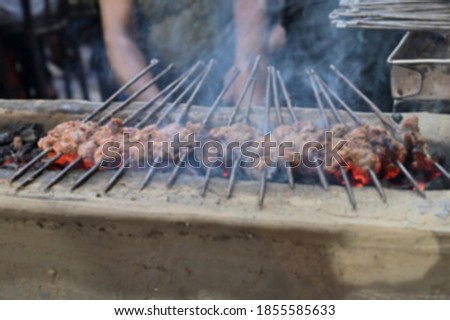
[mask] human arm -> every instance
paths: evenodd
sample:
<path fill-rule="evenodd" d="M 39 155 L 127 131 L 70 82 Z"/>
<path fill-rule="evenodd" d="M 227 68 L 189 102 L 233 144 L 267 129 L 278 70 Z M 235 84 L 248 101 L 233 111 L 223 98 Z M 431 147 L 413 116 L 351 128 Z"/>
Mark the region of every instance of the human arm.
<path fill-rule="evenodd" d="M 108 58 L 118 79 L 121 84 L 125 83 L 147 66 L 149 62 L 145 58 L 135 41 L 136 27 L 133 22 L 133 18 L 134 0 L 100 0 L 100 8 L 104 38 L 106 45 Z M 153 78 L 149 72 L 133 85 L 129 88 L 129 93 L 135 92 L 141 88 Z M 156 86 L 152 86 L 139 97 L 140 100 L 148 100 L 160 92 Z"/>
<path fill-rule="evenodd" d="M 265 73 L 267 65 L 267 39 L 268 29 L 267 0 L 234 0 L 233 7 L 233 13 L 236 37 L 236 44 L 234 52 L 235 56 L 234 65 L 242 71 L 228 92 L 224 99 L 229 102 L 236 101 L 245 85 L 246 82 L 250 75 L 253 63 L 256 57 L 260 54 L 261 58 L 260 66 L 261 74 Z M 264 80 L 260 77 L 256 83 L 254 99 L 254 104 L 261 104 L 264 96 Z"/>

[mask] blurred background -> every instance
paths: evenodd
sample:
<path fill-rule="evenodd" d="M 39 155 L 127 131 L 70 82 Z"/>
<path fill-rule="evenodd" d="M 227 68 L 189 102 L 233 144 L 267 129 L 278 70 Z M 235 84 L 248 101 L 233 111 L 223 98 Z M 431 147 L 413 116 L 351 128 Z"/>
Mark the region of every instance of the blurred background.
<path fill-rule="evenodd" d="M 7 99 L 84 99 L 94 101 L 104 100 L 115 86 L 107 60 L 102 35 L 98 0 L 45 0 L 39 1 L 31 0 L 2 0 L 0 6 L 0 98 Z"/>

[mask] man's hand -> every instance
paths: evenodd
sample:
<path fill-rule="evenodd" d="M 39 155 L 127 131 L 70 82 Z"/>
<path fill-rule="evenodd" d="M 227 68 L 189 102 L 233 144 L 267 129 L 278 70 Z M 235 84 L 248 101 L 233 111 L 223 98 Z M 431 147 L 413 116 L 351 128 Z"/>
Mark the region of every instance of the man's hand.
<path fill-rule="evenodd" d="M 245 85 L 251 74 L 252 67 L 256 57 L 260 55 L 261 57 L 253 99 L 253 105 L 260 105 L 263 103 L 265 94 L 265 79 L 268 65 L 267 56 L 271 53 L 278 51 L 284 47 L 286 43 L 286 35 L 285 30 L 279 23 L 269 31 L 267 17 L 267 5 L 266 0 L 234 0 L 234 4 L 233 9 L 236 34 L 235 62 L 234 64 L 241 72 L 225 96 L 224 101 L 228 103 L 236 103 L 238 100 Z M 245 106 L 251 94 L 247 94 L 242 104 Z M 225 82 L 229 79 L 231 75 L 230 70 L 225 77 Z"/>

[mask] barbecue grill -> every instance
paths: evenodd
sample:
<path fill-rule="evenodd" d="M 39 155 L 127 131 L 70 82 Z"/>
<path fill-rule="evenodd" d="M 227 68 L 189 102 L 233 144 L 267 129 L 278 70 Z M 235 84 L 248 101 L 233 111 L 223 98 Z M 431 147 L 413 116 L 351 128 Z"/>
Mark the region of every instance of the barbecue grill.
<path fill-rule="evenodd" d="M 436 163 L 442 175 L 440 187 L 425 194 L 412 176 L 402 167 L 403 172 L 415 189 L 404 190 L 385 188 L 374 178 L 374 187 L 354 188 L 343 171 L 344 187 L 329 185 L 321 169 L 317 168 L 317 184 L 294 183 L 290 170 L 286 169 L 286 183 L 268 181 L 266 170 L 258 181 L 239 180 L 236 173 L 237 165 L 232 166 L 229 180 L 180 167 L 175 167 L 169 172 L 160 172 L 154 165 L 143 171 L 120 168 L 114 171 L 102 170 L 96 165 L 86 171 L 75 170 L 75 165 L 70 165 L 61 171 L 48 169 L 61 155 L 50 155 L 47 150 L 17 172 L 1 170 L 0 201 L 5 248 L 4 274 L 25 279 L 22 284 L 5 282 L 4 289 L 22 294 L 27 290 L 29 296 L 89 297 L 261 297 L 369 297 L 378 294 L 386 298 L 391 294 L 408 297 L 427 295 L 449 296 L 450 290 L 443 272 L 433 272 L 450 267 L 449 253 L 446 247 L 449 233 L 448 172 Z M 164 121 L 180 123 L 184 118 L 195 123 L 209 122 L 212 127 L 240 122 L 259 125 L 263 114 L 264 131 L 268 131 L 272 124 L 303 120 L 340 121 L 349 117 L 359 123 L 382 123 L 395 127 L 395 123 L 367 100 L 374 113 L 354 113 L 313 70 L 309 74 L 318 102 L 319 110 L 292 107 L 280 73 L 270 67 L 267 78 L 265 106 L 253 106 L 251 98 L 258 68 L 258 60 L 236 106 L 229 108 L 219 106 L 220 99 L 231 82 L 224 87 L 211 108 L 192 106 L 194 97 L 202 87 L 213 63 L 195 65 L 161 93 L 161 99 L 142 104 L 132 102 L 138 94 L 119 104 L 108 101 L 92 110 L 92 104 L 71 102 L 32 102 L 2 105 L 0 125 L 12 122 L 34 122 L 43 124 L 46 130 L 68 119 L 89 120 L 97 116 L 106 121 L 113 116 L 128 120 L 140 115 L 138 126 L 155 116 L 157 125 Z M 419 114 L 422 132 L 431 146 L 448 155 L 450 146 L 444 137 L 449 136 L 449 117 L 430 114 Z M 14 243 L 13 228 L 21 234 L 42 232 L 43 239 L 54 239 L 55 244 L 46 249 L 42 243 Z M 23 257 L 28 255 L 43 262 L 32 271 Z M 363 95 L 344 75 L 334 68 L 337 75 L 365 99 Z M 8 255 L 18 246 L 25 247 L 17 259 Z M 415 264 L 414 270 L 392 267 L 398 263 Z M 94 265 L 81 266 L 77 256 L 84 256 Z M 105 256 L 94 257 L 95 247 L 105 251 Z M 320 286 L 306 285 L 306 279 L 316 279 Z M 140 248 L 129 251 L 124 247 L 134 244 Z M 286 102 L 288 108 L 281 108 L 280 95 Z M 390 269 L 380 277 L 379 272 L 388 265 Z M 100 289 L 91 292 L 90 282 Z M 349 256 L 358 263 L 349 266 Z M 337 110 L 334 100 L 345 110 Z M 145 248 L 151 253 L 139 256 Z M 247 93 L 250 98 L 245 106 L 244 99 Z M 20 265 L 22 270 L 14 270 L 13 265 Z M 379 265 L 372 263 L 378 256 Z M 13 187 L 8 185 L 7 179 L 13 182 Z M 28 269 L 32 276 L 24 276 Z"/>

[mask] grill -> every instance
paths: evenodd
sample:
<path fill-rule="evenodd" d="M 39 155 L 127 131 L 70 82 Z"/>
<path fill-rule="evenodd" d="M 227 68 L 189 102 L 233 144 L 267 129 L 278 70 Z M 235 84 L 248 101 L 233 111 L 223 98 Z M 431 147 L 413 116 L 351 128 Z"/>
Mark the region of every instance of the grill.
<path fill-rule="evenodd" d="M 124 124 L 136 123 L 134 128 L 142 128 L 155 116 L 155 126 L 160 127 L 173 113 L 175 117 L 174 123 L 180 124 L 189 115 L 194 99 L 203 86 L 210 70 L 215 65 L 213 60 L 207 66 L 199 62 L 164 89 L 153 99 L 128 115 L 123 120 Z M 314 71 L 310 69 L 309 76 L 319 109 L 319 116 L 326 129 L 331 129 L 330 114 L 336 122 L 350 127 L 344 120 L 335 103 L 343 109 L 344 115 L 349 116 L 357 127 L 366 124 Z M 265 105 L 263 113 L 263 130 L 266 134 L 274 124 L 285 124 L 280 105 L 279 87 L 286 103 L 290 122 L 298 122 L 298 117 L 291 102 L 282 77 L 272 66 L 267 69 Z M 120 112 L 125 110 L 137 97 L 171 69 L 171 64 L 140 90 L 118 105 L 111 108 L 111 104 L 114 99 L 150 69 L 156 65 L 158 61 L 153 61 L 150 65 L 103 104 L 84 118 L 83 123 L 100 116 L 99 125 L 106 123 Z M 15 190 L 19 192 L 33 182 L 51 167 L 64 154 L 58 153 L 44 161 L 51 151 L 48 147 L 9 179 L 12 183 L 24 176 L 15 186 Z M 239 121 L 249 124 L 249 117 L 253 107 L 252 103 L 255 84 L 258 78 L 259 58 L 256 58 L 252 72 L 242 92 L 227 121 L 228 127 L 235 123 L 238 114 L 243 113 Z M 345 82 L 371 109 L 380 122 L 396 136 L 401 130 L 397 123 L 382 113 L 378 107 L 372 102 L 341 72 L 333 66 L 331 68 L 338 78 Z M 44 185 L 43 191 L 49 191 L 84 160 L 79 156 Z M 233 160 L 229 175 L 226 197 L 231 199 L 235 186 L 242 154 L 238 154 Z M 101 169 L 102 161 L 99 161 L 77 179 L 69 190 L 74 191 L 90 181 Z M 427 198 L 424 189 L 400 161 L 396 160 L 396 165 L 409 182 L 413 190 L 423 198 Z M 239 74 L 236 69 L 233 76 L 225 86 L 201 122 L 205 126 L 217 110 L 222 97 Z M 340 165 L 339 170 L 348 198 L 353 209 L 357 209 L 357 202 L 350 179 L 344 167 Z M 167 190 L 173 187 L 179 175 L 183 172 L 181 164 L 185 163 L 190 152 L 180 152 L 178 165 L 174 167 L 166 183 Z M 269 169 L 264 165 L 258 184 L 258 206 L 263 209 L 266 193 Z M 109 180 L 103 190 L 106 194 L 120 181 L 129 167 L 130 161 L 128 158 Z M 140 192 L 149 185 L 158 170 L 158 164 L 162 159 L 158 155 L 148 169 L 139 187 Z M 386 194 L 381 182 L 373 170 L 369 168 L 370 177 L 382 201 L 386 202 Z M 317 179 L 325 190 L 329 189 L 328 178 L 322 166 L 315 167 Z M 443 179 L 448 181 L 450 177 L 444 166 L 432 160 L 428 153 L 424 155 L 440 173 Z M 200 194 L 205 197 L 211 177 L 212 168 L 207 168 Z M 291 168 L 287 166 L 284 168 L 290 188 L 294 188 L 294 176 Z M 242 105 L 246 95 L 249 99 L 245 110 Z M 182 91 L 172 102 L 167 103 L 178 91 Z M 275 110 L 275 121 L 271 120 L 271 109 Z M 331 114 L 327 113 L 325 106 L 329 107 Z M 38 164 L 37 170 L 30 170 Z M 184 98 L 188 98 L 185 103 L 181 104 Z"/>
<path fill-rule="evenodd" d="M 426 200 L 409 190 L 385 188 L 387 203 L 380 200 L 375 187 L 352 188 L 359 210 L 353 210 L 343 187 L 330 184 L 326 192 L 320 183 L 296 182 L 294 190 L 286 183 L 268 182 L 263 211 L 255 210 L 260 188 L 255 181 L 237 179 L 231 199 L 226 197 L 229 180 L 211 176 L 205 197 L 201 196 L 205 177 L 181 167 L 180 174 L 171 189 L 165 188 L 172 172 L 156 171 L 150 183 L 139 192 L 145 172 L 129 169 L 106 195 L 102 192 L 116 171 L 101 170 L 74 192 L 68 192 L 85 171 L 73 170 L 47 192 L 42 191 L 61 171 L 47 170 L 19 192 L 14 192 L 20 180 L 9 186 L 8 181 L 15 172 L 0 169 L 0 213 L 1 255 L 0 274 L 4 275 L 0 295 L 5 298 L 140 298 L 306 298 L 446 298 L 450 296 L 447 273 L 450 263 L 448 248 L 450 207 L 448 190 L 429 188 Z M 64 121 L 85 119 L 98 104 L 84 102 L 60 101 L 0 101 L 0 128 L 9 124 L 39 123 L 47 130 Z M 450 118 L 446 115 L 419 113 L 421 130 L 431 147 L 449 153 Z M 279 110 L 284 123 L 292 122 L 293 116 L 306 121 L 321 118 L 318 109 L 296 108 Z M 218 107 L 209 118 L 210 127 L 226 125 L 235 108 Z M 192 105 L 186 116 L 189 121 L 201 123 L 210 111 L 210 107 Z M 146 103 L 131 103 L 116 114 L 124 120 L 144 107 Z M 260 124 L 265 107 L 253 106 L 248 119 L 251 124 Z M 380 123 L 374 113 L 354 113 L 363 122 L 371 124 Z M 243 121 L 247 114 L 241 110 L 234 117 L 236 122 Z M 175 122 L 179 113 L 171 111 L 166 121 Z M 278 115 L 271 110 L 269 123 L 277 123 Z M 327 107 L 325 113 L 331 124 L 334 115 Z M 111 103 L 108 110 L 118 108 L 122 103 Z M 339 110 L 344 120 L 349 113 Z M 155 113 L 156 119 L 167 109 Z M 187 105 L 182 102 L 178 111 Z"/>

